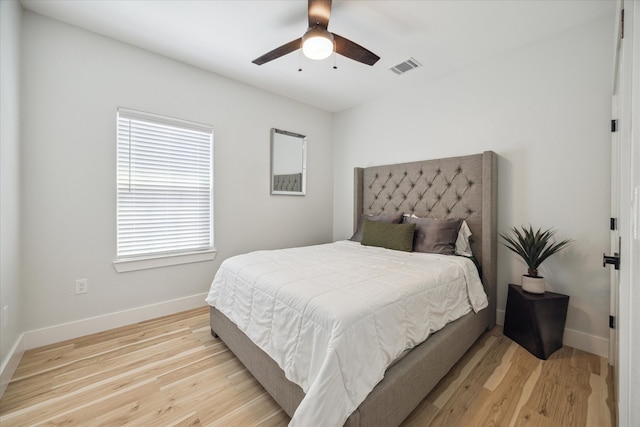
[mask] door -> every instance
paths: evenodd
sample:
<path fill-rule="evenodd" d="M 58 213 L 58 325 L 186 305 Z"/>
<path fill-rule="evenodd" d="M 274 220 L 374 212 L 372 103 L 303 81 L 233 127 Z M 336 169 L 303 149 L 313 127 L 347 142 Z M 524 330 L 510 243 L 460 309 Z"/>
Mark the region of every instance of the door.
<path fill-rule="evenodd" d="M 618 97 L 620 79 L 622 35 L 622 17 L 623 0 L 619 2 L 620 7 L 617 11 L 616 38 L 615 44 L 614 65 L 612 92 L 611 145 L 611 210 L 610 233 L 610 244 L 609 253 L 613 255 L 609 257 L 609 261 L 616 260 L 612 263 L 615 268 L 610 268 L 610 327 L 609 350 L 609 364 L 614 365 L 614 375 L 615 389 L 617 389 L 618 370 L 616 362 L 618 358 L 618 342 L 617 329 L 615 323 L 619 316 L 618 310 L 620 277 L 618 264 L 620 255 L 620 238 L 619 229 L 620 207 L 620 169 L 618 127 L 619 95 Z"/>
<path fill-rule="evenodd" d="M 612 138 L 612 215 L 617 215 L 616 230 L 612 230 L 611 253 L 619 252 L 619 270 L 612 272 L 611 289 L 611 304 L 616 322 L 610 345 L 613 356 L 618 426 L 640 426 L 640 405 L 636 404 L 640 391 L 640 267 L 640 40 L 640 2 L 618 0 L 617 7 L 615 54 L 612 93 L 612 107 L 617 123 Z"/>

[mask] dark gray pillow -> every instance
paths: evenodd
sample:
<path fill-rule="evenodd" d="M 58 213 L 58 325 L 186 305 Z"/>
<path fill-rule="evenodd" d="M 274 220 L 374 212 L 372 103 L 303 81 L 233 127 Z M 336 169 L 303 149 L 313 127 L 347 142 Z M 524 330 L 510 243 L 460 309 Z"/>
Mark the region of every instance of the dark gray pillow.
<path fill-rule="evenodd" d="M 411 252 L 413 247 L 413 243 L 415 224 L 394 224 L 378 222 L 365 219 L 363 226 L 361 245 L 381 247 L 389 249 Z"/>
<path fill-rule="evenodd" d="M 394 214 L 382 214 L 378 215 L 362 214 L 359 219 L 357 230 L 354 234 L 349 240 L 353 241 L 360 242 L 362 238 L 363 223 L 365 218 L 377 222 L 397 224 L 401 223 L 403 218 L 403 212 L 399 212 Z"/>
<path fill-rule="evenodd" d="M 461 219 L 444 219 L 405 217 L 404 222 L 408 224 L 416 224 L 414 239 L 413 250 L 417 252 L 435 253 L 440 254 L 451 255 L 455 254 L 457 236 L 463 220 Z"/>

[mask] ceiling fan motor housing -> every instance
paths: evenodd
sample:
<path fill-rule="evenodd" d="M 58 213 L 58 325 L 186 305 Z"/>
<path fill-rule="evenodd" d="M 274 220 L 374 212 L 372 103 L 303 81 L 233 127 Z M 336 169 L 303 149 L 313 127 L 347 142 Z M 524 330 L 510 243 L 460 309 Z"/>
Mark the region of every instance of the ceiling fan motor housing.
<path fill-rule="evenodd" d="M 302 37 L 302 47 L 304 55 L 310 59 L 321 60 L 326 58 L 332 54 L 334 50 L 334 39 L 333 34 L 326 29 L 319 26 L 315 26 L 308 29 L 306 33 Z"/>

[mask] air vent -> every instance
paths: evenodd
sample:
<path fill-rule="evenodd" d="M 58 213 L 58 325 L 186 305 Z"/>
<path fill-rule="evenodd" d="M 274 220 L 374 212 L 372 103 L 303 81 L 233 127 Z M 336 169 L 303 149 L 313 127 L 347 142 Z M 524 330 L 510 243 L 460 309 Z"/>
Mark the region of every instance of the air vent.
<path fill-rule="evenodd" d="M 421 66 L 421 64 L 413 58 L 410 58 L 405 61 L 398 64 L 391 68 L 390 69 L 390 70 L 399 75 L 407 72 L 413 69 Z"/>

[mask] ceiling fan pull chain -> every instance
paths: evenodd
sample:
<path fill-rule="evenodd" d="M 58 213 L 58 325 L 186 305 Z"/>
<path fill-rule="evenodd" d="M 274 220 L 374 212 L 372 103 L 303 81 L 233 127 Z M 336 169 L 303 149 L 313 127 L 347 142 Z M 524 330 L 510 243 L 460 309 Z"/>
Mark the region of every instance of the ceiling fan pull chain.
<path fill-rule="evenodd" d="M 337 55 L 334 49 L 333 56 L 333 69 L 336 70 L 337 70 L 337 67 L 336 63 L 337 59 L 336 60 Z"/>
<path fill-rule="evenodd" d="M 299 65 L 298 72 L 302 72 L 302 51 L 300 51 L 299 56 Z"/>

